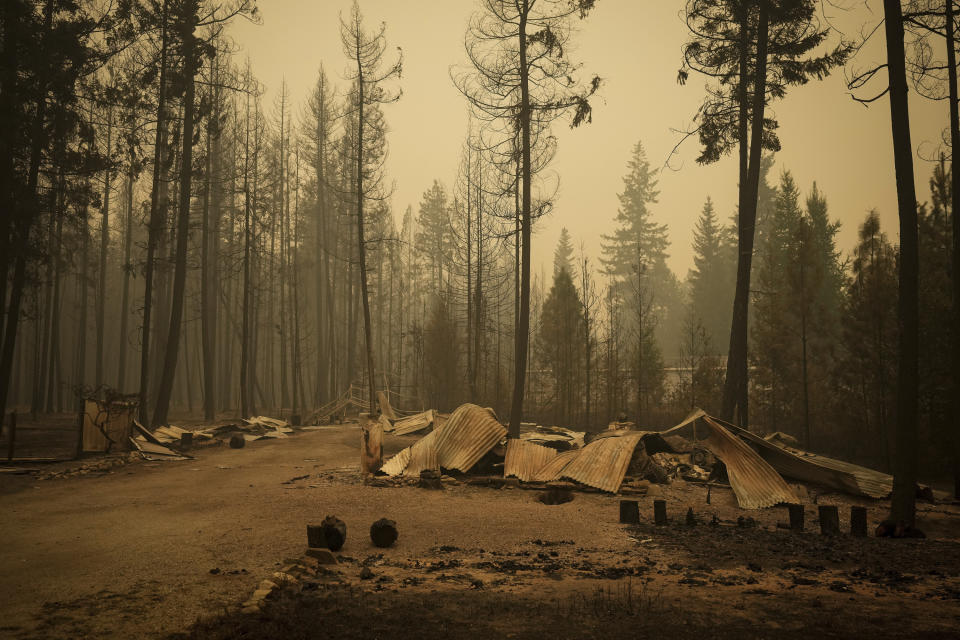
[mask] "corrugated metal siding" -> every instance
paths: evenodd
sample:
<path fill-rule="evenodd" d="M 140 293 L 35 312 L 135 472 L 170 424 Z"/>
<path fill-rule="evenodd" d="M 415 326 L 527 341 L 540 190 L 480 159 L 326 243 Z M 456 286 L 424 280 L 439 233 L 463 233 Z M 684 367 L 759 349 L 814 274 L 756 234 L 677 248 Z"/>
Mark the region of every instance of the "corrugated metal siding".
<path fill-rule="evenodd" d="M 429 427 L 434 420 L 434 414 L 433 410 L 429 410 L 406 417 L 395 422 L 392 427 L 391 432 L 395 435 L 405 435 L 419 431 Z"/>
<path fill-rule="evenodd" d="M 504 477 L 514 476 L 525 482 L 533 480 L 541 469 L 557 456 L 557 450 L 520 439 L 508 439 L 504 465 Z"/>
<path fill-rule="evenodd" d="M 493 411 L 471 404 L 464 404 L 454 411 L 444 426 L 438 430 L 433 431 L 430 435 L 436 435 L 435 444 L 439 466 L 448 469 L 455 469 L 465 472 L 471 468 L 493 447 L 506 435 L 507 431 L 497 420 Z"/>
<path fill-rule="evenodd" d="M 767 507 L 782 503 L 794 503 L 799 501 L 795 494 L 775 469 L 758 455 L 748 444 L 707 415 L 702 416 L 709 429 L 708 446 L 726 465 L 731 486 L 741 508 L 752 509 Z"/>
<path fill-rule="evenodd" d="M 892 476 L 880 472 L 842 461 L 801 451 L 792 451 L 727 422 L 716 420 L 729 430 L 757 447 L 760 456 L 779 472 L 787 477 L 828 487 L 847 493 L 874 498 L 887 498 L 892 490 L 893 480 Z"/>
<path fill-rule="evenodd" d="M 390 476 L 397 476 L 402 475 L 410 460 L 411 454 L 411 447 L 407 447 L 396 454 L 382 466 L 380 470 L 384 473 Z"/>
<path fill-rule="evenodd" d="M 404 476 L 419 477 L 421 470 L 432 470 L 439 469 L 438 459 L 436 446 L 436 430 L 412 445 L 410 460 L 404 472 Z"/>
<path fill-rule="evenodd" d="M 560 453 L 552 459 L 542 468 L 534 476 L 533 480 L 539 482 L 550 482 L 558 480 L 561 477 L 566 466 L 580 455 L 581 449 Z"/>
<path fill-rule="evenodd" d="M 565 467 L 561 475 L 583 484 L 614 493 L 619 490 L 635 448 L 640 441 L 642 433 L 632 432 L 621 436 L 607 437 L 593 441 L 580 451 L 578 456 Z"/>

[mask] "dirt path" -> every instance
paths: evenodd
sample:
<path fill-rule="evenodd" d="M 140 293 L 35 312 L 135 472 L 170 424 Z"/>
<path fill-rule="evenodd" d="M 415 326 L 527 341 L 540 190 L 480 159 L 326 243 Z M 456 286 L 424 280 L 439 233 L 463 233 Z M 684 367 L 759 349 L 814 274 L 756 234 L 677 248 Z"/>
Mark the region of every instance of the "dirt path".
<path fill-rule="evenodd" d="M 436 602 L 424 610 L 424 624 L 460 619 L 460 637 L 470 637 L 469 610 L 499 611 L 503 597 L 513 598 L 515 614 L 497 618 L 497 633 L 516 627 L 520 637 L 537 637 L 538 624 L 554 624 L 560 608 L 581 620 L 579 628 L 557 629 L 556 637 L 583 637 L 584 624 L 608 624 L 568 609 L 586 593 L 595 616 L 597 588 L 620 592 L 631 579 L 667 602 L 682 603 L 682 619 L 715 624 L 720 614 L 734 632 L 750 628 L 776 634 L 781 623 L 800 634 L 806 619 L 816 618 L 829 631 L 829 615 L 843 616 L 845 631 L 871 620 L 871 631 L 882 630 L 889 616 L 899 616 L 906 630 L 926 621 L 928 632 L 960 625 L 960 508 L 948 505 L 922 505 L 922 520 L 938 540 L 896 541 L 844 538 L 836 543 L 811 533 L 800 537 L 776 529 L 784 510 L 740 511 L 730 490 L 715 489 L 707 506 L 705 488 L 684 483 L 651 487 L 651 495 L 641 499 L 641 516 L 648 519 L 653 497 L 666 496 L 674 525 L 625 528 L 617 522 L 619 496 L 577 492 L 571 503 L 549 507 L 534 501 L 534 492 L 459 485 L 442 491 L 364 486 L 358 478 L 358 437 L 355 424 L 299 434 L 286 440 L 253 442 L 241 451 L 224 447 L 198 450 L 195 461 L 129 464 L 105 474 L 41 481 L 0 477 L 0 638 L 163 637 L 187 631 L 196 620 L 239 605 L 262 580 L 305 549 L 305 524 L 335 513 L 348 523 L 348 539 L 331 585 L 347 586 L 348 591 L 321 589 L 322 594 L 365 592 L 377 596 L 338 621 L 362 637 L 377 637 L 393 611 L 400 625 L 414 602 Z M 397 520 L 401 539 L 389 550 L 373 548 L 366 527 L 381 516 Z M 309 625 L 316 606 L 308 601 L 281 610 L 284 617 Z M 681 521 L 689 504 L 705 522 L 717 514 L 722 524 L 685 529 Z M 867 501 L 871 526 L 884 516 L 885 504 Z M 845 515 L 850 500 L 820 493 L 819 503 L 836 501 Z M 635 618 L 614 619 L 611 633 L 636 625 Z M 216 622 L 209 637 L 233 637 L 236 633 Z M 398 450 L 415 438 L 387 440 L 387 452 Z M 739 515 L 755 518 L 756 527 L 740 528 L 735 523 Z M 677 624 L 676 611 L 664 605 L 660 618 Z M 378 578 L 361 580 L 361 567 L 372 568 Z M 808 506 L 808 526 L 814 527 L 815 506 Z M 518 606 L 530 598 L 552 602 Z M 774 612 L 790 609 L 788 620 Z"/>
<path fill-rule="evenodd" d="M 431 494 L 428 502 L 421 490 L 366 487 L 357 479 L 358 436 L 349 426 L 306 433 L 280 441 L 250 443 L 245 449 L 201 449 L 195 460 L 160 463 L 133 463 L 102 476 L 32 482 L 26 489 L 0 496 L 0 568 L 1 633 L 16 637 L 33 630 L 52 637 L 84 636 L 157 637 L 186 628 L 200 615 L 244 600 L 262 577 L 271 574 L 285 557 L 301 554 L 305 545 L 305 524 L 335 513 L 349 524 L 347 552 L 363 555 L 373 550 L 364 528 L 384 515 L 397 520 L 402 536 L 393 553 L 412 559 L 438 545 L 508 550 L 546 530 L 563 539 L 587 536 L 626 547 L 628 541 L 608 514 L 611 499 L 592 494 L 567 505 L 547 508 L 532 501 L 529 491 L 495 491 L 476 489 Z M 288 480 L 309 473 L 313 478 L 283 485 Z M 407 444 L 391 443 L 394 451 Z"/>

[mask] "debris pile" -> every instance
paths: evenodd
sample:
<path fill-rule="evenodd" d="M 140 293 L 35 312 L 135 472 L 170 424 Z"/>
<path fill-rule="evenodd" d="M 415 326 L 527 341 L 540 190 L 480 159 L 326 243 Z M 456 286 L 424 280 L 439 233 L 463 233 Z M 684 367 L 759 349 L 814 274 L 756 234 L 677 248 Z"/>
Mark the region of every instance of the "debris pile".
<path fill-rule="evenodd" d="M 560 481 L 573 482 L 571 486 L 613 493 L 646 494 L 649 484 L 676 481 L 729 484 L 741 508 L 753 509 L 800 502 L 796 487 L 787 484 L 785 477 L 865 497 L 886 498 L 892 490 L 892 476 L 862 467 L 795 449 L 786 444 L 791 438 L 780 433 L 766 439 L 697 410 L 672 429 L 661 432 L 639 431 L 625 421 L 615 422 L 587 443 L 584 432 L 526 424 L 520 438 L 505 440 L 506 431 L 492 410 L 465 403 L 440 424 L 437 412 L 427 411 L 393 421 L 383 418 L 384 430 L 399 435 L 432 429 L 414 444 L 400 451 L 380 468 L 379 473 L 402 483 L 435 486 L 443 471 L 475 474 L 502 469 L 503 479 L 513 478 L 530 488 L 545 488 Z M 700 432 L 701 439 L 683 437 L 678 432 L 699 422 L 706 426 L 706 433 Z"/>

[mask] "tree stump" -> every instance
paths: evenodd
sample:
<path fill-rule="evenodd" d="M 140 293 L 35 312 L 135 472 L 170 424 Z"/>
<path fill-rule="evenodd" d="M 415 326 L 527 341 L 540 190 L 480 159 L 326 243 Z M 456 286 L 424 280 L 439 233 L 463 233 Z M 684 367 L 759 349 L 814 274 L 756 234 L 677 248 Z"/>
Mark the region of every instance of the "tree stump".
<path fill-rule="evenodd" d="M 655 525 L 667 525 L 666 500 L 654 500 L 654 517 Z"/>
<path fill-rule="evenodd" d="M 308 524 L 307 527 L 308 547 L 313 548 L 326 548 L 327 545 L 323 530 L 322 525 Z"/>
<path fill-rule="evenodd" d="M 343 547 L 346 537 L 346 526 L 343 521 L 333 516 L 328 515 L 321 524 L 322 534 L 327 547 L 332 551 L 338 551 Z"/>
<path fill-rule="evenodd" d="M 688 510 L 686 514 L 686 519 L 685 521 L 687 526 L 696 526 L 697 522 L 696 518 L 692 509 L 692 507 L 688 507 Z"/>
<path fill-rule="evenodd" d="M 836 535 L 840 533 L 838 507 L 834 505 L 822 505 L 818 506 L 821 535 Z"/>
<path fill-rule="evenodd" d="M 635 500 L 620 500 L 620 523 L 625 524 L 639 524 L 640 520 L 638 502 Z"/>
<path fill-rule="evenodd" d="M 789 525 L 790 530 L 801 532 L 804 530 L 804 507 L 800 504 L 788 504 L 790 527 Z"/>
<path fill-rule="evenodd" d="M 851 534 L 858 537 L 867 537 L 867 508 L 860 506 L 851 506 L 850 519 Z"/>
<path fill-rule="evenodd" d="M 370 533 L 371 540 L 376 547 L 384 548 L 392 546 L 398 537 L 398 533 L 395 521 L 383 518 L 371 524 Z"/>
<path fill-rule="evenodd" d="M 245 447 L 245 443 L 246 441 L 243 434 L 239 433 L 236 433 L 231 436 L 229 443 L 230 448 L 236 449 L 240 449 Z"/>
<path fill-rule="evenodd" d="M 443 488 L 440 471 L 438 470 L 423 469 L 420 474 L 419 487 L 421 488 L 439 490 Z"/>

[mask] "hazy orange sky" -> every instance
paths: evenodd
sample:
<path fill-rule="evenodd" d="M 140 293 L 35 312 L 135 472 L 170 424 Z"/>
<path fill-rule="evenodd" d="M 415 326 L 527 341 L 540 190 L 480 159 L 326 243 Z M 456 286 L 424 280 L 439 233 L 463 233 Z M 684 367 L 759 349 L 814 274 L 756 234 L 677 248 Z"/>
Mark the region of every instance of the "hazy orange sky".
<path fill-rule="evenodd" d="M 534 270 L 551 257 L 562 226 L 597 260 L 602 234 L 611 232 L 631 147 L 642 140 L 653 166 L 661 167 L 702 100 L 705 79 L 694 74 L 685 87 L 675 83 L 687 32 L 681 16 L 683 0 L 600 0 L 588 18 L 579 24 L 572 55 L 583 63 L 584 76 L 598 73 L 604 80 L 600 99 L 594 102 L 593 123 L 571 131 L 564 123 L 555 127 L 560 149 L 552 168 L 560 177 L 560 193 L 553 213 L 534 228 Z M 452 187 L 467 122 L 467 104 L 450 79 L 450 66 L 464 64 L 463 40 L 468 18 L 479 6 L 476 0 L 361 0 L 361 10 L 369 27 L 386 22 L 389 46 L 404 49 L 403 99 L 386 108 L 389 147 L 388 176 L 396 184 L 392 205 L 398 220 L 409 203 L 416 211 L 421 195 L 435 178 Z M 867 108 L 851 100 L 846 89 L 843 69 L 827 79 L 792 89 L 786 99 L 773 105 L 783 149 L 776 158 L 776 173 L 789 168 L 805 195 L 815 180 L 828 199 L 831 216 L 841 221 L 840 248 L 848 252 L 855 244 L 857 227 L 869 209 L 878 208 L 886 232 L 897 237 L 896 199 L 888 103 L 885 97 Z M 261 26 L 238 21 L 231 34 L 250 57 L 254 72 L 267 89 L 265 105 L 269 114 L 279 84 L 285 77 L 298 113 L 313 86 L 320 63 L 340 84 L 347 67 L 339 39 L 339 14 L 348 14 L 351 0 L 260 0 Z M 659 177 L 660 199 L 653 209 L 656 219 L 669 225 L 671 243 L 669 264 L 682 278 L 692 263 L 693 226 L 708 194 L 724 221 L 735 211 L 737 170 L 734 156 L 708 167 L 697 166 L 698 142 L 690 138 Z M 919 200 L 929 200 L 928 179 L 934 165 L 918 156 L 933 156 L 947 121 L 947 102 L 931 102 L 911 93 L 911 122 Z M 831 22 L 853 38 L 883 15 L 879 1 L 850 0 L 850 11 L 832 10 Z M 868 66 L 884 57 L 881 28 L 848 69 Z"/>

